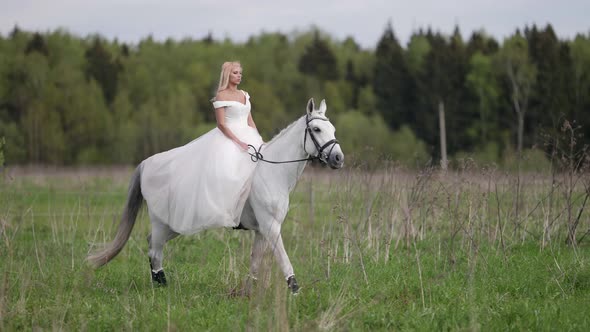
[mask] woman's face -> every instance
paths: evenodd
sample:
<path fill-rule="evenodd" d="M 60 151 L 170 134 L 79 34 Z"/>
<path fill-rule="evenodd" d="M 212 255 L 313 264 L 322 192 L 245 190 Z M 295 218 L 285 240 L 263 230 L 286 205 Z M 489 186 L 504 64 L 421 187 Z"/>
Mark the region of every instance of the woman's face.
<path fill-rule="evenodd" d="M 229 80 L 230 84 L 235 85 L 236 85 L 240 84 L 242 76 L 242 70 L 241 66 L 233 66 L 230 73 Z"/>

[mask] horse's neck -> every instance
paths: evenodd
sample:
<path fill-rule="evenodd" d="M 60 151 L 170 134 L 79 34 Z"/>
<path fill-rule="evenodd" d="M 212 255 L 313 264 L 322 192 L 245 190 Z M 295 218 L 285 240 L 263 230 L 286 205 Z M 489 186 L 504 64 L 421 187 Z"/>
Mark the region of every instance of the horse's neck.
<path fill-rule="evenodd" d="M 284 161 L 302 159 L 309 157 L 303 147 L 303 140 L 305 132 L 305 120 L 302 116 L 297 122 L 269 144 L 264 151 L 264 158 L 273 161 Z M 305 160 L 300 162 L 287 163 L 278 165 L 268 164 L 264 164 L 263 170 L 277 176 L 277 181 L 283 183 L 291 191 L 295 186 L 307 163 Z"/>

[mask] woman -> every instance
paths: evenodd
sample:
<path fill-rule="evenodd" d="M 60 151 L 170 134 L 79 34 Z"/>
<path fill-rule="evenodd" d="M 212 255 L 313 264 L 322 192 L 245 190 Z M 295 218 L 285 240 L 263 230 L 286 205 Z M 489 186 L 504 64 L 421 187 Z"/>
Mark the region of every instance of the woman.
<path fill-rule="evenodd" d="M 236 106 L 231 102 L 236 102 L 247 109 L 247 125 L 255 129 L 257 134 L 257 129 L 250 112 L 249 95 L 245 92 L 236 88 L 241 83 L 242 69 L 239 62 L 225 62 L 222 67 L 222 71 L 217 94 L 213 102 L 216 113 L 217 127 L 230 139 L 240 146 L 243 150 L 248 150 L 248 144 L 239 139 L 227 125 L 225 121 L 226 113 L 226 108 Z M 236 124 L 243 124 L 243 121 L 236 121 Z M 230 119 L 231 124 L 235 122 Z M 252 132 L 250 128 L 246 131 Z M 230 108 L 230 113 L 234 110 Z"/>
<path fill-rule="evenodd" d="M 239 62 L 227 62 L 223 64 L 217 94 L 213 102 L 216 114 L 217 127 L 202 136 L 183 146 L 157 154 L 145 160 L 142 164 L 141 191 L 147 203 L 150 216 L 165 222 L 174 232 L 184 234 L 194 233 L 204 228 L 213 226 L 224 227 L 233 227 L 238 225 L 240 216 L 249 192 L 252 177 L 256 164 L 252 162 L 248 153 L 248 144 L 258 147 L 263 143 L 250 113 L 250 96 L 236 87 L 241 83 L 242 69 Z"/>

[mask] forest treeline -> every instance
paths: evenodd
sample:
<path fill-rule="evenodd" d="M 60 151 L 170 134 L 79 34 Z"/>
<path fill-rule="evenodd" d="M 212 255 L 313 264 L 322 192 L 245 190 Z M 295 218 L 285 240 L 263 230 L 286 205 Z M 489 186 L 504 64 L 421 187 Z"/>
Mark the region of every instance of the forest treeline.
<path fill-rule="evenodd" d="M 155 153 L 184 144 L 214 127 L 214 114 L 210 99 L 214 96 L 221 64 L 228 60 L 240 60 L 244 69 L 243 89 L 250 93 L 254 118 L 264 139 L 268 140 L 281 129 L 302 115 L 308 98 L 326 99 L 329 116 L 337 129 L 337 135 L 349 162 L 376 165 L 384 159 L 415 167 L 440 158 L 439 107 L 445 110 L 447 150 L 452 160 L 468 156 L 480 162 L 508 165 L 519 150 L 529 155 L 534 166 L 544 162 L 560 136 L 572 137 L 578 150 L 590 142 L 590 34 L 581 33 L 572 40 L 560 40 L 551 26 L 526 26 L 500 42 L 480 31 L 471 32 L 465 39 L 457 26 L 451 35 L 426 29 L 417 30 L 406 45 L 401 45 L 389 23 L 374 49 L 363 49 L 351 38 L 337 40 L 316 28 L 293 34 L 261 33 L 242 43 L 212 38 L 156 41 L 148 36 L 136 44 L 128 44 L 94 35 L 82 38 L 60 29 L 43 33 L 22 31 L 17 26 L 6 36 L 0 35 L 0 143 L 0 156 L 7 165 L 24 164 L 134 164 Z"/>

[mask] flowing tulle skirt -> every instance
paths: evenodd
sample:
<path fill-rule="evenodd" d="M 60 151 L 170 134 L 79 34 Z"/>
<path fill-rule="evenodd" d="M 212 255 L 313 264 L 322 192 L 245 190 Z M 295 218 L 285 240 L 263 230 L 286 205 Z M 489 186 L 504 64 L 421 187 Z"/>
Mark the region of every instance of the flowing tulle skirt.
<path fill-rule="evenodd" d="M 157 154 L 143 161 L 141 180 L 142 193 L 147 203 L 150 215 L 169 225 L 173 231 L 183 234 L 191 234 L 206 228 L 219 227 L 232 227 L 238 225 L 241 213 L 249 193 L 252 177 L 257 163 L 251 162 L 250 155 L 225 136 L 219 129 L 215 128 L 202 136 L 183 146 Z M 256 130 L 248 126 L 229 127 L 235 135 L 242 141 L 257 147 L 262 144 L 262 139 Z"/>

